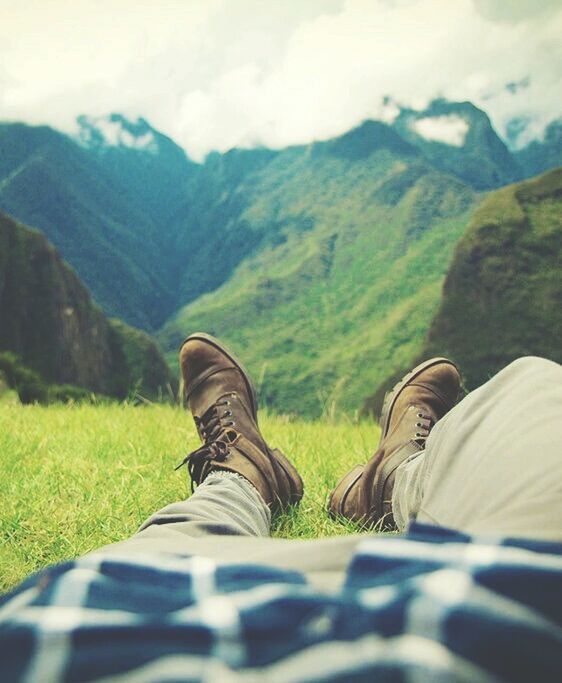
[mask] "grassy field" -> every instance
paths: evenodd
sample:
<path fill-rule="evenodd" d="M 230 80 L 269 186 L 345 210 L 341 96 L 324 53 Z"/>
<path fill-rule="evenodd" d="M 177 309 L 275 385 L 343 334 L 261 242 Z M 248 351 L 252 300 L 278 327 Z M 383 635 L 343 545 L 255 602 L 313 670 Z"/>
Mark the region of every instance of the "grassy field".
<path fill-rule="evenodd" d="M 0 592 L 5 591 L 31 573 L 47 565 L 74 557 L 132 534 L 149 514 L 166 504 L 186 497 L 188 490 L 185 468 L 175 473 L 173 469 L 185 453 L 198 445 L 197 436 L 190 416 L 179 408 L 157 405 L 140 407 L 124 404 L 100 406 L 23 406 L 4 401 L 0 407 Z M 366 459 L 372 452 L 378 436 L 378 427 L 369 422 L 303 422 L 263 414 L 260 421 L 261 427 L 270 444 L 279 446 L 296 464 L 305 482 L 305 496 L 299 509 L 276 520 L 274 534 L 285 537 L 310 537 L 343 534 L 358 528 L 330 520 L 325 512 L 326 496 L 342 474 L 353 465 Z"/>

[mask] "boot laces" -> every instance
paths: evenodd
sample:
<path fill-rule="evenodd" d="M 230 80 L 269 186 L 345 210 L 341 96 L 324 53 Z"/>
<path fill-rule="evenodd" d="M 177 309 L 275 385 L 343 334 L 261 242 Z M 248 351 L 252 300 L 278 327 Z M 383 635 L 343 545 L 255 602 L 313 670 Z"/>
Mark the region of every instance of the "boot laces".
<path fill-rule="evenodd" d="M 417 420 L 415 424 L 417 430 L 415 434 L 415 439 L 426 439 L 435 423 L 435 421 L 433 417 L 422 412 L 418 411 L 416 416 Z"/>
<path fill-rule="evenodd" d="M 205 444 L 212 443 L 226 427 L 234 427 L 235 423 L 231 406 L 231 398 L 236 394 L 231 393 L 223 395 L 213 404 L 209 407 L 201 417 L 194 416 L 194 420 L 199 432 L 203 439 Z"/>
<path fill-rule="evenodd" d="M 233 417 L 230 398 L 235 395 L 231 393 L 221 397 L 207 409 L 201 417 L 194 416 L 195 423 L 200 434 L 204 441 L 203 445 L 189 453 L 182 460 L 174 469 L 178 471 L 182 466 L 187 465 L 193 492 L 194 484 L 205 463 L 212 461 L 224 462 L 230 452 L 230 445 L 236 440 L 238 435 L 232 427 L 237 423 L 232 419 L 226 419 Z"/>

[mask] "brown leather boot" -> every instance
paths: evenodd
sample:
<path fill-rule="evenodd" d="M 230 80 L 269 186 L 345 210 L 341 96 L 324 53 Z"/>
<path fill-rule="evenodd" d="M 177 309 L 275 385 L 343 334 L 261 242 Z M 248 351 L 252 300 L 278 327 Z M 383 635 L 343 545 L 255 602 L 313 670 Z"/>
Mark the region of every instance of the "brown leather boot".
<path fill-rule="evenodd" d="M 381 416 L 381 438 L 376 452 L 366 465 L 358 465 L 342 478 L 330 496 L 328 510 L 332 516 L 342 516 L 370 527 L 377 526 L 385 530 L 395 529 L 391 506 L 392 492 L 397 468 L 412 455 L 424 449 L 426 440 L 434 424 L 456 404 L 459 395 L 461 378 L 458 368 L 449 360 L 444 358 L 434 358 L 419 365 L 403 377 L 385 398 Z"/>
<path fill-rule="evenodd" d="M 303 493 L 303 483 L 295 468 L 279 449 L 270 449 L 260 433 L 257 422 L 257 400 L 255 391 L 248 374 L 235 356 L 217 340 L 205 333 L 195 333 L 185 340 L 180 351 L 180 364 L 184 385 L 184 398 L 191 411 L 203 445 L 188 455 L 178 467 L 187 464 L 193 487 L 202 483 L 209 473 L 216 470 L 227 470 L 245 477 L 258 491 L 268 506 L 276 511 L 301 500 Z"/>

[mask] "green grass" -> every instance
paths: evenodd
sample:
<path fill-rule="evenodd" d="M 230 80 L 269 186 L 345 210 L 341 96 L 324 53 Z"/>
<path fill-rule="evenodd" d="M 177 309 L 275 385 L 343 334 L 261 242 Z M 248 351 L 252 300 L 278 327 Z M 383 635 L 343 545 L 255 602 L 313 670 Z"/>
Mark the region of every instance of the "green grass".
<path fill-rule="evenodd" d="M 37 405 L 23 406 L 7 400 L 0 404 L 0 592 L 10 588 L 31 573 L 53 563 L 69 559 L 133 534 L 143 520 L 160 507 L 186 497 L 188 490 L 185 468 L 175 473 L 173 468 L 187 451 L 199 445 L 190 415 L 178 408 L 158 405 L 141 407 L 119 404 L 99 406 L 75 405 L 42 407 Z M 304 422 L 265 414 L 260 421 L 261 428 L 271 445 L 279 446 L 295 463 L 304 479 L 306 491 L 300 508 L 275 520 L 274 535 L 293 538 L 336 535 L 358 530 L 357 526 L 337 522 L 328 518 L 324 508 L 327 495 L 340 476 L 356 463 L 365 461 L 372 452 L 378 437 L 378 427 L 372 422 L 328 421 Z"/>

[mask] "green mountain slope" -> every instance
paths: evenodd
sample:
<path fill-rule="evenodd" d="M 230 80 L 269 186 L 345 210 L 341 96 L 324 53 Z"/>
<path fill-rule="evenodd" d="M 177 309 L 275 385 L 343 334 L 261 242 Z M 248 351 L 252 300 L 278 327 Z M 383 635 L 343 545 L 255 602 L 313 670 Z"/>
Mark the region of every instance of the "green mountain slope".
<path fill-rule="evenodd" d="M 39 228 L 60 251 L 62 255 L 76 270 L 105 312 L 147 329 L 159 326 L 171 312 L 172 298 L 164 276 L 165 269 L 160 259 L 153 257 L 159 252 L 159 229 L 104 172 L 92 155 L 65 136 L 47 127 L 31 127 L 18 124 L 0 124 L 0 209 L 26 224 Z"/>
<path fill-rule="evenodd" d="M 192 175 L 185 188 L 184 204 L 177 211 L 177 220 L 168 226 L 171 258 L 168 262 L 168 271 L 175 284 L 178 308 L 194 300 L 202 294 L 214 290 L 226 281 L 234 270 L 247 256 L 260 248 L 263 241 L 276 232 L 276 226 L 263 224 L 257 230 L 255 224 L 251 228 L 240 218 L 255 196 L 254 178 L 276 158 L 279 153 L 265 149 L 243 150 L 234 149 L 223 155 L 216 153 L 210 154 L 198 172 Z"/>
<path fill-rule="evenodd" d="M 226 283 L 236 267 L 279 233 L 273 214 L 273 226 L 250 224 L 240 218 L 258 197 L 255 193 L 276 191 L 272 186 L 252 182 L 266 166 L 285 164 L 289 173 L 294 159 L 301 158 L 303 148 L 295 147 L 278 152 L 265 149 L 241 150 L 211 154 L 203 165 L 190 161 L 182 149 L 143 119 L 131 120 L 117 113 L 102 117 L 79 117 L 77 133 L 73 139 L 48 128 L 9 124 L 0 124 L 0 209 L 42 230 L 81 277 L 105 312 L 148 330 L 159 328 L 178 308 Z M 475 189 L 495 187 L 521 177 L 519 164 L 495 133 L 486 114 L 469 103 L 455 103 L 438 100 L 421 112 L 403 109 L 394 124 L 393 144 L 420 156 L 437 169 L 456 176 Z M 369 137 L 352 132 L 325 144 L 344 147 L 343 156 L 370 153 Z M 539 154 L 530 150 L 534 167 L 545 162 L 542 146 Z M 377 136 L 390 136 L 387 126 L 371 122 L 366 125 L 379 126 Z M 454 126 L 464 126 L 457 141 Z M 217 252 L 221 253 L 220 268 L 215 263 Z"/>
<path fill-rule="evenodd" d="M 368 122 L 338 139 L 280 151 L 236 178 L 239 182 L 221 195 L 229 220 L 214 231 L 199 218 L 206 244 L 208 277 L 224 278 L 221 286 L 183 308 L 163 329 L 160 338 L 165 348 L 174 349 L 184 335 L 200 328 L 220 336 L 238 350 L 261 385 L 261 399 L 277 409 L 312 416 L 337 407 L 351 412 L 361 406 L 364 398 L 388 373 L 388 368 L 398 365 L 420 350 L 428 325 L 438 305 L 441 285 L 455 242 L 465 226 L 467 214 L 477 198 L 472 189 L 454 177 L 434 170 L 417 150 L 385 124 Z M 245 255 L 236 265 L 229 260 L 232 249 Z"/>
<path fill-rule="evenodd" d="M 370 121 L 340 137 L 321 144 L 275 151 L 264 149 L 242 150 L 235 149 L 223 154 L 211 154 L 197 173 L 192 173 L 186 186 L 186 201 L 178 211 L 178 221 L 170 227 L 174 242 L 170 267 L 178 287 L 178 304 L 188 304 L 202 294 L 212 291 L 227 281 L 236 267 L 245 259 L 258 252 L 272 241 L 283 239 L 283 215 L 284 189 L 278 194 L 276 182 L 283 183 L 296 166 L 316 168 L 332 157 L 341 158 L 342 164 L 337 173 L 345 174 L 344 159 L 349 163 L 371 155 L 374 146 L 385 144 L 396 153 L 421 158 L 436 169 L 456 176 L 475 189 L 496 187 L 520 177 L 521 169 L 507 148 L 494 131 L 486 114 L 469 103 L 454 103 L 438 100 L 421 113 L 403 109 L 392 129 L 384 124 Z M 465 128 L 462 145 L 441 143 L 424 137 L 414 129 L 417 122 L 427 120 L 439 122 L 461 121 Z M 265 194 L 278 209 L 269 211 L 266 219 L 247 221 L 245 213 L 251 205 L 264 203 L 260 196 Z M 307 230 L 307 209 L 304 203 L 299 228 L 293 215 L 290 229 Z M 318 202 L 325 202 L 325 197 L 318 197 Z M 220 266 L 215 262 L 220 254 Z"/>
<path fill-rule="evenodd" d="M 475 213 L 468 230 L 458 245 L 444 285 L 442 304 L 429 332 L 424 354 L 445 353 L 455 359 L 462 368 L 468 389 L 478 386 L 515 358 L 525 355 L 540 355 L 562 363 L 562 167 L 529 181 L 507 187 L 490 194 Z"/>
<path fill-rule="evenodd" d="M 436 100 L 424 111 L 403 110 L 391 126 L 371 120 L 342 136 L 324 142 L 278 150 L 252 149 L 210 154 L 202 165 L 191 162 L 180 148 L 141 119 L 133 122 L 118 114 L 92 119 L 82 116 L 76 140 L 44 127 L 0 124 L 0 208 L 41 229 L 76 270 L 106 314 L 116 316 L 150 331 L 162 327 L 160 338 L 174 363 L 176 346 L 186 334 L 201 328 L 225 338 L 241 353 L 262 385 L 262 400 L 276 409 L 314 415 L 337 408 L 354 412 L 389 373 L 408 364 L 422 348 L 427 329 L 439 305 L 441 287 L 457 239 L 463 234 L 480 190 L 494 188 L 552 164 L 559 150 L 559 125 L 551 124 L 544 141 L 511 153 L 495 133 L 486 114 L 470 104 Z M 135 367 L 152 368 L 136 359 Z"/>
<path fill-rule="evenodd" d="M 137 209 L 148 215 L 159 226 L 165 226 L 173 218 L 185 199 L 185 186 L 193 174 L 199 170 L 199 165 L 189 160 L 184 150 L 169 138 L 155 129 L 143 117 L 133 121 L 117 113 L 102 117 L 79 116 L 77 121 L 79 128 L 76 139 L 95 159 L 115 185 L 124 193 Z M 158 234 L 160 245 L 165 235 Z"/>
<path fill-rule="evenodd" d="M 365 411 L 379 414 L 385 392 L 414 364 L 431 356 L 444 355 L 454 359 L 461 367 L 467 389 L 473 390 L 517 357 L 536 354 L 562 363 L 562 273 L 562 167 L 533 179 L 498 190 L 490 194 L 475 211 L 467 231 L 459 242 L 444 284 L 440 307 L 431 325 L 422 352 L 398 367 L 365 402 Z"/>
<path fill-rule="evenodd" d="M 62 260 L 52 245 L 38 232 L 27 228 L 0 213 L 0 351 L 9 351 L 18 355 L 27 366 L 38 373 L 48 383 L 71 384 L 104 394 L 122 398 L 135 388 L 145 395 L 156 396 L 161 387 L 164 391 L 171 378 L 166 363 L 154 343 L 146 334 L 115 321 L 109 321 L 93 303 L 87 290 L 74 273 Z"/>

